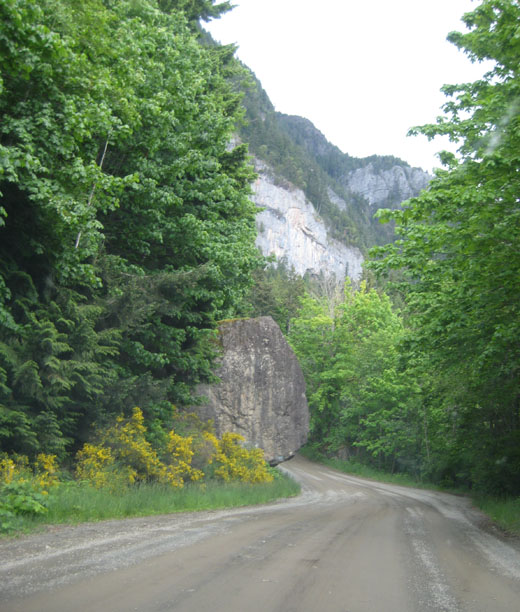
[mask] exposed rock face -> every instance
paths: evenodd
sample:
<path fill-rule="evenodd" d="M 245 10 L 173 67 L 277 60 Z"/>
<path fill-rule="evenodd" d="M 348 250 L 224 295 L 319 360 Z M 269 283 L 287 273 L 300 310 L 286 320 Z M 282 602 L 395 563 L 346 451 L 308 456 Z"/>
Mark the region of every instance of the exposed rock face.
<path fill-rule="evenodd" d="M 278 260 L 284 259 L 301 277 L 307 273 L 318 275 L 322 273 L 326 276 L 335 276 L 340 283 L 348 276 L 354 281 L 358 280 L 362 273 L 363 255 L 357 247 L 347 246 L 329 236 L 325 225 L 302 191 L 289 183 L 282 185 L 276 185 L 266 165 L 259 163 L 257 169 L 259 176 L 253 187 L 254 192 L 253 201 L 260 207 L 265 209 L 257 215 L 258 236 L 256 243 L 264 255 L 274 254 Z"/>
<path fill-rule="evenodd" d="M 277 260 L 284 260 L 301 277 L 307 273 L 314 275 L 334 276 L 340 284 L 348 276 L 355 284 L 362 276 L 363 253 L 355 246 L 345 244 L 331 237 L 324 222 L 303 192 L 289 182 L 273 178 L 273 173 L 267 164 L 256 159 L 257 179 L 253 186 L 253 201 L 263 209 L 257 216 L 258 233 L 256 243 L 264 255 L 275 255 Z M 378 208 L 396 208 L 405 200 L 417 196 L 422 189 L 427 188 L 431 176 L 423 170 L 403 165 L 377 167 L 371 162 L 347 172 L 339 179 L 347 193 L 355 193 L 363 197 L 359 212 L 359 219 L 365 219 L 364 223 L 374 225 L 379 236 L 376 240 L 382 244 L 392 240 L 393 227 L 380 225 L 371 219 Z M 330 201 L 341 210 L 348 210 L 348 203 L 329 186 L 327 190 Z"/>
<path fill-rule="evenodd" d="M 396 165 L 389 169 L 376 170 L 371 162 L 363 167 L 357 169 L 347 174 L 342 181 L 348 189 L 365 197 L 374 210 L 385 207 L 396 207 L 402 202 L 412 197 L 416 197 L 422 189 L 426 188 L 432 177 L 422 169 Z"/>
<path fill-rule="evenodd" d="M 301 369 L 294 354 L 277 325 L 270 316 L 254 319 L 238 320 L 221 323 L 219 333 L 223 351 L 216 370 L 221 382 L 216 384 L 199 386 L 198 393 L 208 398 L 208 404 L 195 408 L 201 418 L 214 420 L 217 435 L 230 431 L 243 435 L 248 443 L 264 449 L 266 460 L 273 464 L 289 458 L 307 441 L 309 422 L 309 413 L 305 392 L 305 383 Z"/>
<path fill-rule="evenodd" d="M 331 202 L 337 206 L 340 210 L 347 210 L 348 206 L 346 201 L 335 193 L 330 187 L 327 190 L 328 195 Z"/>

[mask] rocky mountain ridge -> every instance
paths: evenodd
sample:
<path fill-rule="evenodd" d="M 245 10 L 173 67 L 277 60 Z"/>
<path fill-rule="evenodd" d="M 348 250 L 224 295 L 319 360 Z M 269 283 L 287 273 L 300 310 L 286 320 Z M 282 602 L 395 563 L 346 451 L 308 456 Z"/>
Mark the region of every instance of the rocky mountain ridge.
<path fill-rule="evenodd" d="M 308 274 L 317 276 L 321 273 L 327 276 L 333 276 L 339 281 L 343 281 L 347 275 L 354 281 L 358 281 L 362 273 L 363 255 L 359 248 L 347 245 L 331 237 L 324 222 L 302 190 L 287 182 L 283 186 L 276 183 L 267 165 L 258 161 L 256 167 L 259 176 L 253 186 L 253 200 L 262 210 L 257 216 L 258 237 L 256 243 L 264 255 L 274 255 L 278 261 L 283 260 L 300 276 Z"/>
<path fill-rule="evenodd" d="M 344 153 L 334 145 L 307 119 L 276 112 L 267 95 L 253 75 L 254 85 L 245 91 L 244 100 L 247 121 L 239 132 L 240 140 L 248 143 L 259 176 L 253 187 L 253 201 L 262 209 L 257 218 L 258 237 L 256 243 L 264 255 L 273 255 L 279 260 L 283 260 L 299 274 L 334 276 L 341 283 L 347 274 L 355 283 L 361 277 L 363 260 L 368 249 L 375 244 L 383 244 L 393 240 L 392 224 L 382 225 L 373 217 L 378 208 L 397 207 L 404 201 L 419 194 L 428 184 L 432 177 L 420 168 L 412 168 L 404 161 L 392 156 L 372 156 L 365 158 L 356 158 Z"/>
<path fill-rule="evenodd" d="M 417 195 L 422 189 L 426 188 L 432 177 L 421 169 L 402 165 L 396 165 L 387 169 L 377 170 L 372 162 L 366 165 L 350 172 L 341 179 L 347 189 L 364 197 L 374 212 L 379 208 L 399 206 L 404 201 Z"/>
<path fill-rule="evenodd" d="M 277 261 L 283 261 L 299 275 L 335 277 L 338 282 L 343 282 L 347 276 L 356 284 L 362 276 L 362 266 L 365 257 L 363 251 L 357 244 L 335 238 L 330 226 L 318 212 L 315 206 L 302 190 L 287 180 L 281 180 L 269 165 L 261 160 L 255 159 L 255 168 L 259 176 L 253 185 L 253 200 L 261 210 L 257 216 L 257 245 L 265 256 L 274 256 Z M 403 201 L 415 196 L 427 186 L 431 177 L 421 169 L 398 165 L 385 169 L 375 168 L 373 162 L 346 173 L 342 180 L 347 191 L 363 197 L 364 203 L 361 213 L 370 218 L 379 208 L 399 206 Z M 348 212 L 351 203 L 328 186 L 327 193 L 330 203 L 339 210 Z M 386 231 L 388 240 L 392 240 L 392 228 L 381 228 L 381 232 Z"/>

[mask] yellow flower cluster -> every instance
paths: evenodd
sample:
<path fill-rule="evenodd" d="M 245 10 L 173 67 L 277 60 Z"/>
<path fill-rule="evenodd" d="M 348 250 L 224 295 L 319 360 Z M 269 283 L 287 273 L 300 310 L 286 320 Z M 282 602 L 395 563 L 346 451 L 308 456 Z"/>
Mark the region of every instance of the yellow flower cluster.
<path fill-rule="evenodd" d="M 35 468 L 38 482 L 44 494 L 47 494 L 49 489 L 58 485 L 59 483 L 59 469 L 56 463 L 57 459 L 56 455 L 41 453 L 36 457 Z"/>
<path fill-rule="evenodd" d="M 194 453 L 192 446 L 192 438 L 179 436 L 172 430 L 168 436 L 168 457 L 163 462 L 145 437 L 146 433 L 142 411 L 137 406 L 129 420 L 121 416 L 116 419 L 115 425 L 107 429 L 102 436 L 99 445 L 87 444 L 78 452 L 76 474 L 78 479 L 88 481 L 98 488 L 131 485 L 137 482 L 151 481 L 166 484 L 175 487 L 182 487 L 186 480 L 198 481 L 204 476 L 203 472 L 192 467 L 191 463 Z"/>
<path fill-rule="evenodd" d="M 0 458 L 0 484 L 10 484 L 15 478 L 17 470 L 17 467 L 15 463 L 11 458 L 7 457 Z"/>
<path fill-rule="evenodd" d="M 86 443 L 77 455 L 76 477 L 80 480 L 87 481 L 97 488 L 107 488 L 116 489 L 122 486 L 131 485 L 139 481 L 154 480 L 159 480 L 163 467 L 157 455 L 145 437 L 146 431 L 143 414 L 139 408 L 135 408 L 131 418 L 126 420 L 121 416 L 116 419 L 116 423 L 104 432 L 98 444 Z"/>
<path fill-rule="evenodd" d="M 83 447 L 77 454 L 76 477 L 80 480 L 89 482 L 97 488 L 104 488 L 109 486 L 112 482 L 111 476 L 113 476 L 114 468 L 114 459 L 110 449 L 102 446 L 86 443 Z"/>
<path fill-rule="evenodd" d="M 126 467 L 129 484 L 151 480 L 161 480 L 163 466 L 157 454 L 145 437 L 146 431 L 142 411 L 136 407 L 130 419 L 126 420 L 121 416 L 117 418 L 115 426 L 108 429 L 103 437 L 104 446 L 110 446 L 115 454 L 118 465 Z"/>
<path fill-rule="evenodd" d="M 23 483 L 30 483 L 33 488 L 40 493 L 47 495 L 49 489 L 58 485 L 60 481 L 56 455 L 40 453 L 31 467 L 28 457 L 21 455 L 13 455 L 11 458 L 5 455 L 0 458 L 0 484 L 10 484 L 14 482 Z"/>
<path fill-rule="evenodd" d="M 204 470 L 209 467 L 214 476 L 225 481 L 238 480 L 251 483 L 269 482 L 273 479 L 263 458 L 262 449 L 247 449 L 242 445 L 243 439 L 239 434 L 225 433 L 220 441 L 213 433 L 206 431 L 190 436 L 182 436 L 171 430 L 168 435 L 165 454 L 161 458 L 146 438 L 146 430 L 142 411 L 135 407 L 131 418 L 118 417 L 114 425 L 106 430 L 100 437 L 100 441 L 97 445 L 87 444 L 77 453 L 76 478 L 89 482 L 98 488 L 110 487 L 133 484 L 137 482 L 150 481 L 162 483 L 174 487 L 183 487 L 186 481 L 198 481 L 205 477 Z M 197 467 L 192 464 L 196 459 Z"/>
<path fill-rule="evenodd" d="M 174 486 L 183 486 L 185 480 L 197 481 L 202 479 L 204 475 L 203 471 L 192 467 L 192 462 L 194 454 L 193 445 L 193 439 L 191 436 L 183 437 L 177 434 L 173 430 L 168 433 L 168 443 L 167 447 L 169 455 L 169 461 L 165 468 L 165 472 L 168 482 Z"/>
<path fill-rule="evenodd" d="M 273 478 L 264 459 L 262 450 L 258 448 L 247 449 L 243 446 L 244 438 L 240 435 L 235 433 L 225 432 L 220 440 L 210 433 L 204 433 L 205 438 L 213 444 L 215 448 L 215 453 L 211 460 L 216 466 L 214 473 L 215 476 L 225 481 L 237 480 L 248 483 L 254 483 L 271 482 Z"/>

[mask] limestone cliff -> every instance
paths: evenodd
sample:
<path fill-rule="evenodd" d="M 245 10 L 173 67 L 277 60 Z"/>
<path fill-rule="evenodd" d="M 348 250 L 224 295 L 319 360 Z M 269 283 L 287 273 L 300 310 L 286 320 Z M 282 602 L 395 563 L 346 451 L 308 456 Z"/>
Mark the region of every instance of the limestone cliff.
<path fill-rule="evenodd" d="M 305 384 L 302 371 L 294 354 L 277 325 L 270 316 L 254 319 L 236 320 L 222 323 L 218 331 L 222 352 L 215 371 L 221 383 L 199 386 L 198 393 L 208 399 L 208 403 L 196 408 L 200 418 L 214 420 L 217 436 L 229 431 L 243 435 L 248 443 L 264 449 L 266 460 L 273 464 L 291 457 L 307 440 L 309 424 L 309 413 L 305 392 Z"/>
<path fill-rule="evenodd" d="M 275 255 L 278 260 L 285 260 L 301 277 L 307 273 L 318 275 L 322 273 L 327 276 L 335 276 L 338 281 L 343 281 L 347 275 L 356 282 L 360 277 L 362 272 L 363 255 L 357 247 L 346 245 L 330 237 L 327 227 L 301 189 L 295 187 L 287 181 L 282 184 L 275 182 L 266 164 L 257 163 L 258 178 L 253 187 L 254 192 L 253 199 L 257 205 L 263 209 L 257 216 L 258 237 L 256 243 L 264 255 Z"/>
<path fill-rule="evenodd" d="M 415 168 L 405 165 L 395 165 L 389 168 L 377 169 L 372 162 L 364 166 L 350 172 L 342 177 L 342 181 L 346 188 L 363 196 L 368 202 L 373 210 L 385 207 L 396 207 L 405 200 L 417 196 L 420 191 L 428 186 L 431 176 L 420 168 Z"/>
<path fill-rule="evenodd" d="M 274 254 L 278 259 L 282 259 L 299 274 L 334 276 L 341 282 L 346 274 L 356 282 L 362 274 L 363 254 L 375 244 L 383 244 L 393 240 L 393 224 L 380 224 L 373 216 L 378 207 L 395 207 L 405 200 L 418 194 L 428 183 L 431 178 L 427 173 L 393 156 L 372 156 L 364 158 L 356 158 L 343 152 L 333 144 L 307 119 L 277 112 L 257 79 L 252 75 L 254 85 L 244 90 L 244 103 L 247 121 L 240 127 L 238 138 L 247 143 L 254 158 L 259 177 L 254 186 L 253 200 L 265 210 L 258 215 L 258 237 L 257 244 L 265 255 Z"/>

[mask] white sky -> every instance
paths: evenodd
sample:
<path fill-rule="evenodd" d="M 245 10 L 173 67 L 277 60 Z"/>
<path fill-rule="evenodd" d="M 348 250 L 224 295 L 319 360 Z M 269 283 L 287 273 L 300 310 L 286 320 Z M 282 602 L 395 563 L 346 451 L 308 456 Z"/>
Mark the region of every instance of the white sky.
<path fill-rule="evenodd" d="M 466 56 L 446 40 L 448 32 L 466 28 L 460 18 L 480 3 L 472 0 L 233 0 L 236 8 L 205 26 L 217 40 L 224 44 L 233 42 L 239 45 L 237 55 L 258 77 L 276 109 L 281 112 L 306 117 L 334 144 L 348 154 L 359 157 L 375 154 L 394 155 L 427 171 L 440 164 L 434 154 L 450 145 L 437 139 L 430 144 L 424 136 L 406 137 L 409 127 L 435 121 L 446 98 L 439 90 L 443 84 L 473 81 L 486 72 L 482 66 L 472 64 Z"/>

